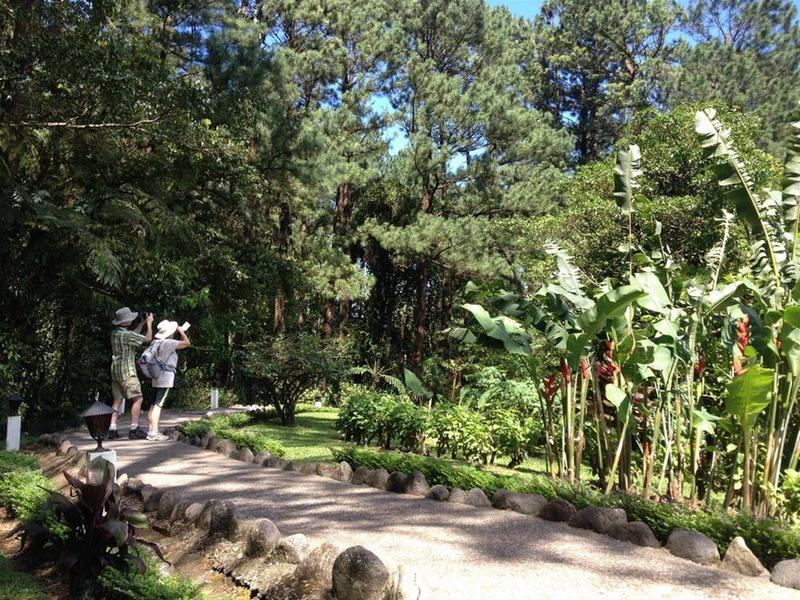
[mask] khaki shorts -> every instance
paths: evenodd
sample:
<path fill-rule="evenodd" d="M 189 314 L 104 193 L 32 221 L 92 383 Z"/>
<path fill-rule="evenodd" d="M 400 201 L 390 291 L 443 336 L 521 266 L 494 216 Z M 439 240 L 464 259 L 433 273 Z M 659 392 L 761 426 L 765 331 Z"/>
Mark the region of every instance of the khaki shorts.
<path fill-rule="evenodd" d="M 115 402 L 133 398 L 142 397 L 142 392 L 140 383 L 137 376 L 133 375 L 128 377 L 122 382 L 117 381 L 116 379 L 112 378 L 112 397 Z"/>

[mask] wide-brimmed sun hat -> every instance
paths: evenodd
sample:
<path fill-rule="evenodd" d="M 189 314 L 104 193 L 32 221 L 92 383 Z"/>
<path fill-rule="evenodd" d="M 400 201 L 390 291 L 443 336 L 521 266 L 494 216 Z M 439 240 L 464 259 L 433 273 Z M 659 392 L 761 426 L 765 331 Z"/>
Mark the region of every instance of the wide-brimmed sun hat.
<path fill-rule="evenodd" d="M 163 320 L 157 324 L 158 332 L 153 336 L 157 339 L 165 339 L 171 337 L 177 331 L 178 325 L 177 321 Z"/>
<path fill-rule="evenodd" d="M 117 310 L 115 314 L 115 319 L 111 322 L 115 325 L 120 325 L 127 324 L 132 322 L 138 317 L 138 313 L 131 311 L 129 307 L 124 307 Z"/>

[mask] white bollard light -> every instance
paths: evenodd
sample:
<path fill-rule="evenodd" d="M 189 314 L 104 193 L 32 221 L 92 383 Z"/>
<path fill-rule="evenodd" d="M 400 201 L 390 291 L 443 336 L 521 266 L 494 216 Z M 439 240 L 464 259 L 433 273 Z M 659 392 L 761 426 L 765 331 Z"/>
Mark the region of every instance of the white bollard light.
<path fill-rule="evenodd" d="M 20 447 L 21 433 L 21 416 L 9 416 L 7 423 L 6 448 L 7 451 L 19 451 Z"/>
<path fill-rule="evenodd" d="M 120 404 L 119 410 L 118 412 L 118 416 L 122 417 L 125 413 L 126 404 L 126 400 L 127 399 L 123 398 Z"/>
<path fill-rule="evenodd" d="M 211 410 L 218 410 L 219 406 L 219 393 L 218 388 L 211 388 L 211 397 L 210 402 L 211 406 Z"/>

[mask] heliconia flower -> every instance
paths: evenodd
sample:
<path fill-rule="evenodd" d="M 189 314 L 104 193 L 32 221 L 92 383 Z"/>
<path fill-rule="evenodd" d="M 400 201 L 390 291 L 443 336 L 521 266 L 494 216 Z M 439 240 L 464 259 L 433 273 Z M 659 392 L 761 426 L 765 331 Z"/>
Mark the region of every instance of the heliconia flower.
<path fill-rule="evenodd" d="M 550 376 L 543 380 L 544 394 L 548 402 L 554 396 L 558 389 L 558 384 L 556 381 L 557 373 L 553 372 Z"/>
<path fill-rule="evenodd" d="M 706 367 L 706 359 L 704 355 L 700 355 L 697 362 L 694 366 L 694 371 L 695 377 L 699 378 L 702 377 Z"/>
<path fill-rule="evenodd" d="M 572 374 L 567 362 L 564 358 L 561 361 L 561 368 L 562 376 L 564 379 L 565 383 L 570 383 L 572 379 Z"/>
<path fill-rule="evenodd" d="M 750 345 L 750 335 L 749 316 L 745 315 L 737 324 L 736 329 L 737 345 L 740 352 L 743 353 L 748 345 Z"/>

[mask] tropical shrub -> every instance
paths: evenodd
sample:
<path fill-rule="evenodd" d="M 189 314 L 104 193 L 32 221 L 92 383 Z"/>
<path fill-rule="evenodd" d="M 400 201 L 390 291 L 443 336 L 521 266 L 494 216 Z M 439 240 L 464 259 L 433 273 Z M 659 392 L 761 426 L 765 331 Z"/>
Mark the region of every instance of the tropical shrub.
<path fill-rule="evenodd" d="M 59 554 L 58 565 L 69 577 L 72 597 L 79 599 L 91 597 L 97 585 L 98 577 L 105 567 L 110 567 L 126 573 L 132 567 L 141 572 L 146 571 L 146 565 L 135 550 L 141 545 L 151 548 L 161 557 L 159 546 L 136 537 L 136 529 L 149 526 L 146 515 L 128 508 L 123 500 L 125 483 L 115 484 L 113 477 L 114 467 L 100 457 L 88 465 L 86 482 L 63 472 L 77 500 L 48 489 L 46 507 L 52 510 L 65 529 L 65 536 L 56 536 L 39 523 L 23 523 L 11 533 L 22 539 L 23 547 L 32 556 L 41 558 L 43 547 L 52 546 Z"/>
<path fill-rule="evenodd" d="M 421 450 L 424 446 L 426 432 L 428 428 L 428 419 L 427 410 L 416 405 L 403 395 L 385 393 L 359 385 L 348 384 L 343 387 L 342 396 L 342 403 L 336 425 L 347 441 L 365 445 L 375 442 L 388 449 L 394 446 L 409 450 Z"/>
<path fill-rule="evenodd" d="M 293 425 L 297 405 L 305 390 L 318 386 L 324 382 L 327 388 L 335 392 L 347 376 L 351 367 L 351 349 L 347 344 L 336 339 L 321 340 L 310 334 L 299 334 L 294 336 L 278 336 L 267 342 L 253 342 L 243 347 L 240 353 L 241 363 L 241 394 L 246 402 L 273 406 L 284 425 Z"/>
<path fill-rule="evenodd" d="M 785 515 L 791 520 L 800 524 L 800 472 L 789 469 L 784 472 L 784 480 L 781 486 L 781 508 Z"/>

